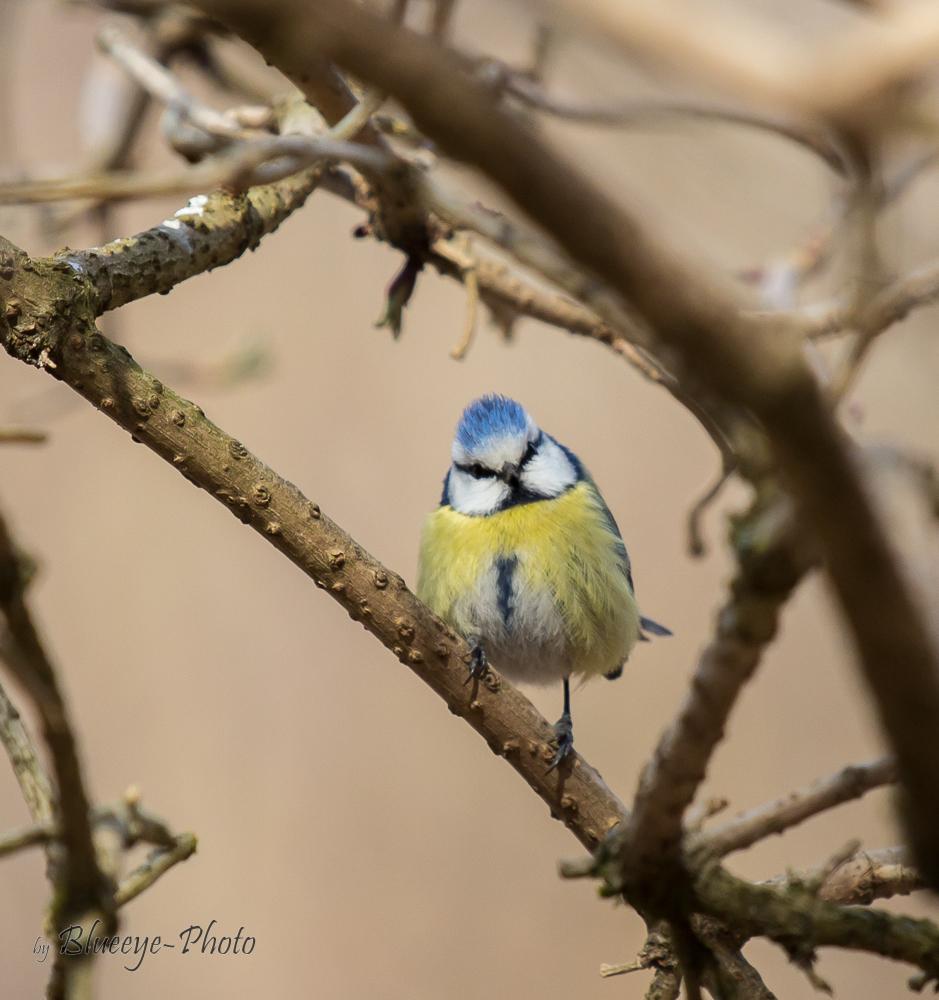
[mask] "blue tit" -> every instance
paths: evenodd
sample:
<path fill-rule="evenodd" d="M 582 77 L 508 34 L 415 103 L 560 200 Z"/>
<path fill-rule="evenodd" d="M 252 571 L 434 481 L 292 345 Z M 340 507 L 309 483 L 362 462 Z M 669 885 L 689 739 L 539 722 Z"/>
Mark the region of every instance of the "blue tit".
<path fill-rule="evenodd" d="M 557 751 L 548 770 L 563 762 L 573 746 L 569 680 L 573 676 L 618 678 L 635 642 L 673 633 L 641 615 L 635 598 L 629 558 L 616 523 L 591 477 L 571 451 L 539 428 L 521 404 L 500 395 L 487 395 L 471 403 L 463 412 L 452 446 L 452 463 L 444 482 L 441 504 L 426 520 L 421 541 L 417 594 L 424 603 L 467 639 L 472 651 L 470 679 L 483 677 L 490 663 L 511 680 L 539 684 L 564 683 L 564 711 L 555 728 Z"/>

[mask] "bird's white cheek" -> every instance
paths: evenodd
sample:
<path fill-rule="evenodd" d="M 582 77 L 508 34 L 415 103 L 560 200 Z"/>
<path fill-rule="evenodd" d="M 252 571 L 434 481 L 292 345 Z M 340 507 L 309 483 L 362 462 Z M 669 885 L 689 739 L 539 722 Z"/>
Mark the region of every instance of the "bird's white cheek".
<path fill-rule="evenodd" d="M 450 478 L 449 489 L 451 507 L 461 513 L 472 516 L 481 516 L 490 514 L 497 510 L 508 494 L 508 488 L 500 481 L 490 478 L 476 479 L 454 468 Z"/>
<path fill-rule="evenodd" d="M 566 455 L 553 442 L 547 441 L 540 451 L 531 461 L 522 476 L 522 485 L 532 492 L 544 496 L 558 496 L 577 481 L 576 472 Z"/>

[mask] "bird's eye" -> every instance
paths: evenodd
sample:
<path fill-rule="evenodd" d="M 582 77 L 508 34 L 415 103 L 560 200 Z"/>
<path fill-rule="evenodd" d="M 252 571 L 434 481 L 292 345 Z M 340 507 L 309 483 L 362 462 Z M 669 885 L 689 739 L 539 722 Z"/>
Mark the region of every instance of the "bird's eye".
<path fill-rule="evenodd" d="M 474 463 L 468 470 L 471 476 L 476 479 L 490 477 L 494 474 L 479 463 Z"/>

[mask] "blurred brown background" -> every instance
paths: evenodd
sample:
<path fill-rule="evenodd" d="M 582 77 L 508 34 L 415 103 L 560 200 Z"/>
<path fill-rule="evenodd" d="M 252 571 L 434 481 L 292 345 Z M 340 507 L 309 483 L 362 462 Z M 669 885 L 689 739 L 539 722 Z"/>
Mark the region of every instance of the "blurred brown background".
<path fill-rule="evenodd" d="M 0 420 L 43 424 L 53 435 L 47 447 L 0 449 L 0 501 L 21 542 L 42 564 L 32 599 L 72 702 L 90 790 L 102 802 L 138 783 L 148 807 L 199 838 L 199 853 L 125 909 L 123 932 L 171 940 L 192 922 L 257 938 L 251 956 L 159 953 L 130 974 L 116 957 L 100 963 L 101 997 L 470 998 L 640 997 L 649 973 L 602 981 L 599 963 L 630 961 L 643 940 L 643 923 L 630 911 L 596 899 L 592 884 L 560 882 L 555 861 L 582 851 L 546 808 L 464 723 L 268 544 L 50 377 L 3 357 L 0 362 Z M 397 343 L 373 325 L 399 256 L 384 246 L 349 238 L 361 214 L 321 192 L 253 255 L 121 311 L 110 331 L 171 385 L 183 359 L 210 362 L 257 343 L 274 357 L 269 374 L 227 389 L 193 385 L 185 393 L 413 585 L 421 519 L 437 503 L 454 427 L 464 404 L 487 390 L 522 400 L 540 424 L 578 452 L 600 485 L 627 541 L 643 609 L 677 634 L 638 649 L 619 683 L 597 682 L 574 695 L 577 747 L 625 800 L 660 731 L 679 703 L 719 601 L 729 566 L 721 547 L 728 511 L 742 505 L 743 489 L 731 489 L 705 522 L 712 553 L 694 562 L 685 553 L 685 513 L 717 469 L 715 450 L 690 415 L 604 348 L 525 321 L 510 346 L 483 324 L 465 362 L 448 358 L 464 322 L 462 289 L 425 272 Z M 808 236 L 836 190 L 822 165 L 779 140 L 719 125 L 619 134 L 593 129 L 557 130 L 568 155 L 725 267 L 736 270 L 784 254 Z M 740 703 L 704 788 L 742 811 L 882 748 L 831 598 L 814 578 L 788 607 L 779 640 Z M 4 171 L 70 172 L 79 159 L 78 101 L 100 17 L 78 8 L 36 0 L 3 6 Z M 877 345 L 855 398 L 854 420 L 862 438 L 897 440 L 939 461 L 939 349 L 934 310 L 925 310 Z M 731 860 L 732 868 L 756 878 L 819 863 L 855 834 L 873 848 L 898 841 L 888 795 L 880 791 Z M 0 994 L 40 996 L 49 969 L 32 954 L 48 894 L 40 851 L 0 863 Z M 935 179 L 923 177 L 897 213 L 886 244 L 897 269 L 939 254 Z M 504 57 L 522 59 L 532 37 L 530 12 L 473 0 L 458 14 L 458 38 Z M 818 969 L 842 997 L 902 997 L 910 970 L 873 957 L 825 951 Z M 573 44 L 559 56 L 555 79 L 589 94 L 624 94 L 646 83 Z M 813 990 L 777 949 L 759 942 L 745 951 L 780 998 L 810 997 Z M 843 15 L 836 4 L 762 5 L 797 31 L 824 32 Z M 2 209 L 2 232 L 34 253 L 49 252 L 30 209 Z M 128 234 L 158 223 L 182 203 L 167 200 L 120 209 L 116 230 Z M 0 830 L 26 823 L 27 813 L 10 770 L 0 761 Z M 560 714 L 559 690 L 531 693 L 549 720 Z M 885 904 L 916 915 L 931 910 L 924 898 Z M 73 247 L 98 240 L 88 226 L 67 235 Z M 149 163 L 168 162 L 152 140 Z"/>

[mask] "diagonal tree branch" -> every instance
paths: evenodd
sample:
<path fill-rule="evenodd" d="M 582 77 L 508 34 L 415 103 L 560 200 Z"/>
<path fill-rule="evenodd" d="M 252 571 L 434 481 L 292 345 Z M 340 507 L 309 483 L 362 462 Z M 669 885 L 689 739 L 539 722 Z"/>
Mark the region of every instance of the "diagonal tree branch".
<path fill-rule="evenodd" d="M 609 830 L 624 818 L 627 812 L 591 766 L 578 756 L 562 773 L 548 771 L 554 730 L 523 695 L 493 672 L 485 683 L 466 684 L 470 648 L 415 598 L 400 577 L 386 569 L 297 490 L 208 420 L 200 408 L 183 399 L 139 367 L 123 348 L 108 341 L 94 328 L 95 303 L 94 286 L 60 264 L 33 260 L 4 240 L 3 248 L 15 274 L 1 294 L 12 294 L 22 305 L 17 327 L 0 326 L 4 346 L 12 356 L 38 365 L 69 385 L 278 548 L 448 702 L 448 706 L 484 737 L 493 751 L 503 755 L 586 847 L 593 850 Z"/>
<path fill-rule="evenodd" d="M 808 787 L 761 806 L 705 833 L 692 849 L 700 848 L 717 856 L 722 856 L 748 847 L 760 840 L 774 834 L 780 834 L 786 830 L 823 811 L 864 795 L 867 791 L 893 783 L 896 779 L 894 762 L 888 758 L 860 765 L 850 765 Z"/>

